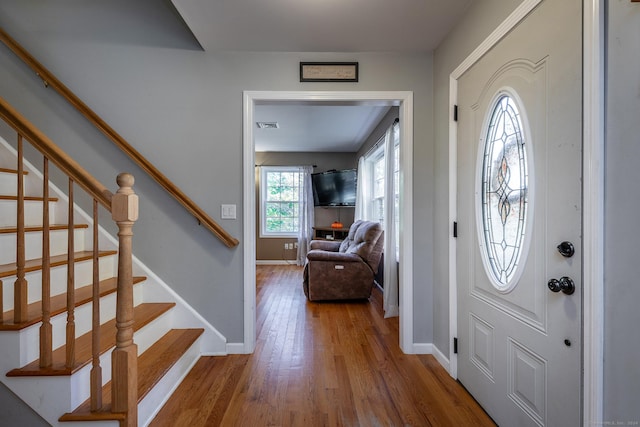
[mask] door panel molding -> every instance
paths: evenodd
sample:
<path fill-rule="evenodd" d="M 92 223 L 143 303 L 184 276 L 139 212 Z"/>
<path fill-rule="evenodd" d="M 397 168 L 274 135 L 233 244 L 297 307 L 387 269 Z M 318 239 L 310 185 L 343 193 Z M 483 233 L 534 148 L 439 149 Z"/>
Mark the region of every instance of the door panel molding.
<path fill-rule="evenodd" d="M 540 426 L 546 425 L 547 380 L 547 362 L 545 359 L 523 344 L 510 337 L 508 342 L 509 362 L 509 398 Z"/>
<path fill-rule="evenodd" d="M 494 361 L 495 337 L 495 328 L 485 320 L 473 313 L 470 313 L 469 322 L 470 333 L 469 336 L 473 338 L 470 341 L 470 358 L 472 363 L 490 380 L 494 382 L 494 375 L 495 365 Z"/>

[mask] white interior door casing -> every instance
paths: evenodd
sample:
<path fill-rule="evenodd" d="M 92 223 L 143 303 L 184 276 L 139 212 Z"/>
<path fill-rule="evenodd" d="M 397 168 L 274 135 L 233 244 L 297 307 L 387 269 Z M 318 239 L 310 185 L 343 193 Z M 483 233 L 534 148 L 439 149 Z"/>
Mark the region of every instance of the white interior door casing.
<path fill-rule="evenodd" d="M 544 0 L 535 10 L 462 76 L 458 82 L 458 236 L 457 253 L 459 353 L 458 358 L 458 378 L 500 425 L 579 425 L 581 414 L 581 207 L 581 2 L 577 0 Z M 525 235 L 521 242 L 522 252 L 513 278 L 503 285 L 492 280 L 484 242 L 486 224 L 481 214 L 482 188 L 481 179 L 485 141 L 492 107 L 504 95 L 510 97 L 520 112 L 528 176 Z M 551 278 L 571 277 L 576 285 L 576 291 L 571 295 L 550 292 L 547 285 Z M 555 247 L 563 241 L 572 241 L 577 253 L 571 258 L 562 257 Z M 515 209 L 505 195 L 504 202 L 508 208 Z"/>

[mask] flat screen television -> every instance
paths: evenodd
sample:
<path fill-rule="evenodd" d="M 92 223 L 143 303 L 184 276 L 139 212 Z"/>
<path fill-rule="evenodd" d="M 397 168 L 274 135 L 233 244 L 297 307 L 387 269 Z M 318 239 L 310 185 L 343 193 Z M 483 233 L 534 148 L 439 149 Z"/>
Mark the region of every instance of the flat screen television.
<path fill-rule="evenodd" d="M 356 202 L 356 197 L 357 175 L 356 169 L 350 169 L 348 170 L 332 170 L 321 173 L 312 174 L 312 178 L 314 198 L 314 206 L 355 206 Z"/>

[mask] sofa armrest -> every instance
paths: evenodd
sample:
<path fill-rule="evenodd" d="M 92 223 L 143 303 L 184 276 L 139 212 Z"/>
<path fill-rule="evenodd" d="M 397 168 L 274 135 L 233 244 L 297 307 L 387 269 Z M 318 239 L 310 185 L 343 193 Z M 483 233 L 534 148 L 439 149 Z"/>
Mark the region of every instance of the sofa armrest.
<path fill-rule="evenodd" d="M 334 252 L 322 250 L 315 249 L 308 252 L 307 257 L 309 261 L 326 261 L 343 263 L 356 262 L 363 262 L 362 258 L 358 254 L 348 253 Z"/>
<path fill-rule="evenodd" d="M 339 248 L 340 248 L 341 242 L 337 241 L 323 240 L 312 240 L 310 243 L 310 251 L 315 249 L 334 252 L 338 252 Z"/>

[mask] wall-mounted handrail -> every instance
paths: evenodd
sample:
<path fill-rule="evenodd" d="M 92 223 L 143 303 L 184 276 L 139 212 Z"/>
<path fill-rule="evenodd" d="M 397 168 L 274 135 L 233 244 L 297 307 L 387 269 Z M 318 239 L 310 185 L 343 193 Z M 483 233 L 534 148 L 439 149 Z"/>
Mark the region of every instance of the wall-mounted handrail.
<path fill-rule="evenodd" d="M 71 91 L 1 28 L 0 29 L 0 40 L 36 73 L 43 81 L 46 86 L 54 89 L 83 115 L 106 136 L 122 150 L 180 203 L 203 225 L 213 233 L 229 248 L 237 246 L 239 241 L 227 232 L 172 182 L 141 154 L 135 149 Z"/>

